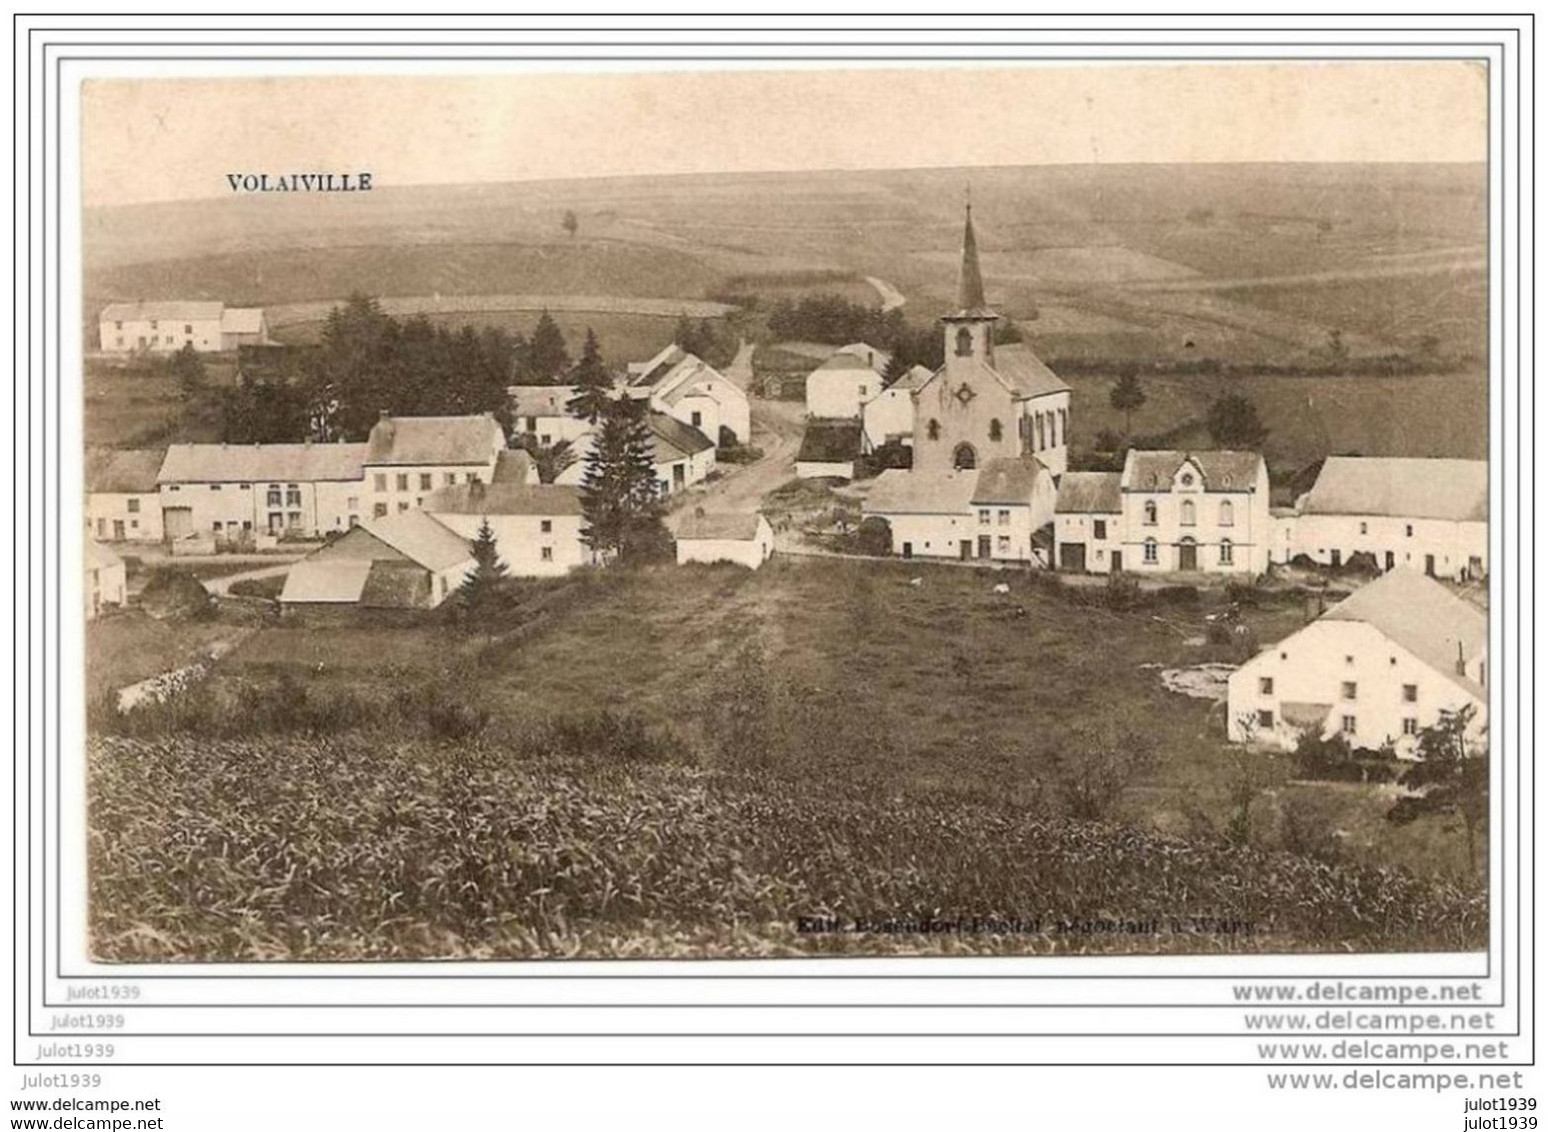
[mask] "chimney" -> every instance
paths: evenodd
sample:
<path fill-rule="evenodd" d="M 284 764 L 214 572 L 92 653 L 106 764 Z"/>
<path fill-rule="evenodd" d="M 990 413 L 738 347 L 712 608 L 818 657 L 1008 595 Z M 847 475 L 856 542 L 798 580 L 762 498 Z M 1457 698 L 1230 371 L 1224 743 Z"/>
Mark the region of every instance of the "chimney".
<path fill-rule="evenodd" d="M 1456 674 L 1461 677 L 1465 677 L 1467 674 L 1462 642 L 1458 639 L 1457 646 L 1457 656 L 1455 664 Z"/>

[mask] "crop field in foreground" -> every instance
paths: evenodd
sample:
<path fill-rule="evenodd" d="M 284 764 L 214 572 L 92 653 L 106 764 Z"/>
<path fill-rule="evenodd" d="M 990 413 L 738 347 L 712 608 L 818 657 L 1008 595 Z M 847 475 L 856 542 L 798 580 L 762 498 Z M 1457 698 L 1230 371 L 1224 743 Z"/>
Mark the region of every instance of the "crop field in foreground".
<path fill-rule="evenodd" d="M 90 748 L 91 926 L 94 957 L 106 961 L 593 957 L 689 957 L 851 954 L 1012 954 L 1476 949 L 1485 945 L 1486 901 L 1391 870 L 1324 864 L 1296 855 L 1168 838 L 1114 826 L 1039 818 L 1009 807 L 821 789 L 761 774 L 552 757 L 536 746 L 442 745 L 354 737 L 341 741 L 94 741 Z M 802 916 L 855 921 L 1016 921 L 1016 931 L 802 933 Z"/>

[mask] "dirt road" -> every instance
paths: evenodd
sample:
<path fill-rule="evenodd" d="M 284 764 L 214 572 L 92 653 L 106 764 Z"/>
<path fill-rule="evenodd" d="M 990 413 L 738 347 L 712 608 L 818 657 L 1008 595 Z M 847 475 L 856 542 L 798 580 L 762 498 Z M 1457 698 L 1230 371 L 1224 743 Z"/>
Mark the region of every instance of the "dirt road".
<path fill-rule="evenodd" d="M 751 398 L 753 444 L 763 450 L 764 456 L 756 463 L 744 465 L 722 465 L 725 475 L 704 490 L 686 498 L 685 508 L 698 507 L 715 512 L 751 513 L 760 509 L 763 496 L 794 477 L 794 464 L 804 430 L 804 411 L 801 403 Z"/>

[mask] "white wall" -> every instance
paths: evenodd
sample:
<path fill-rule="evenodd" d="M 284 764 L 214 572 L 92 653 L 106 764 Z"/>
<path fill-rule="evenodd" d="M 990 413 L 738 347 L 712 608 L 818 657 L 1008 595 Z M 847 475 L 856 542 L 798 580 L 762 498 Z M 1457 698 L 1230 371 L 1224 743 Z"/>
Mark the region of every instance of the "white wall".
<path fill-rule="evenodd" d="M 108 565 L 86 569 L 85 601 L 85 612 L 87 620 L 95 619 L 105 605 L 124 606 L 126 599 L 126 567 L 122 561 Z"/>
<path fill-rule="evenodd" d="M 881 391 L 882 379 L 869 367 L 838 370 L 817 370 L 808 375 L 806 383 L 806 410 L 809 416 L 821 418 L 861 418 L 861 407 Z"/>
<path fill-rule="evenodd" d="M 1283 722 L 1282 705 L 1284 701 L 1332 704 L 1323 734 L 1330 735 L 1340 730 L 1342 715 L 1354 715 L 1358 727 L 1350 737 L 1354 746 L 1375 749 L 1391 738 L 1401 754 L 1410 753 L 1413 743 L 1403 736 L 1403 717 L 1414 717 L 1420 729 L 1436 722 L 1442 710 L 1455 710 L 1475 700 L 1469 693 L 1364 622 L 1319 619 L 1277 644 L 1264 650 L 1231 675 L 1228 682 L 1228 721 L 1232 741 L 1245 741 L 1249 734 L 1240 717 L 1262 711 L 1273 712 L 1273 728 L 1256 730 L 1255 741 L 1288 749 L 1294 746 L 1298 732 Z M 1417 699 L 1413 704 L 1403 701 L 1403 684 L 1417 685 Z M 1355 682 L 1357 694 L 1353 700 L 1343 698 L 1343 682 Z M 1468 661 L 1469 674 L 1476 679 L 1480 674 L 1481 656 Z M 1487 705 L 1479 704 L 1478 726 L 1482 727 Z M 1262 691 L 1260 679 L 1271 678 L 1272 690 Z"/>
<path fill-rule="evenodd" d="M 297 483 L 246 482 L 161 484 L 158 507 L 162 509 L 189 508 L 192 532 L 229 540 L 244 532 L 250 535 L 271 533 L 271 515 L 280 515 L 277 534 L 291 533 L 310 536 L 333 530 L 347 530 L 352 516 L 359 520 L 370 517 L 369 504 L 364 481 L 304 481 Z M 277 487 L 279 504 L 270 504 L 270 490 Z M 168 523 L 165 533 L 172 536 L 174 532 Z"/>
<path fill-rule="evenodd" d="M 365 509 L 364 517 L 389 514 L 422 507 L 424 498 L 432 491 L 449 486 L 477 481 L 487 484 L 491 482 L 495 461 L 492 457 L 486 464 L 474 464 L 411 466 L 366 466 L 362 504 Z"/>
<path fill-rule="evenodd" d="M 1023 417 L 1027 419 L 1030 426 L 1024 453 L 1036 456 L 1053 475 L 1061 475 L 1068 469 L 1068 446 L 1069 392 L 1059 392 L 1038 397 L 1021 403 Z M 1042 421 L 1042 432 L 1040 437 L 1037 424 L 1040 417 Z"/>
<path fill-rule="evenodd" d="M 159 319 L 153 327 L 151 320 L 103 321 L 99 323 L 100 347 L 103 352 L 128 353 L 141 349 L 154 353 L 168 353 L 181 349 L 185 343 L 192 343 L 195 350 L 202 352 L 219 352 L 223 347 L 220 318 L 188 321 Z"/>
<path fill-rule="evenodd" d="M 156 542 L 162 539 L 162 519 L 160 497 L 157 492 L 141 493 L 120 493 L 94 492 L 88 494 L 86 511 L 88 535 L 98 541 L 115 541 L 121 538 L 127 541 Z M 122 536 L 116 533 L 119 528 L 114 524 L 122 524 Z"/>
<path fill-rule="evenodd" d="M 893 554 L 904 557 L 906 544 L 911 544 L 911 557 L 960 558 L 960 540 L 970 540 L 973 545 L 971 553 L 976 555 L 977 533 L 976 517 L 965 512 L 958 514 L 893 514 L 865 511 L 864 518 L 878 516 L 887 520 L 891 526 Z"/>
<path fill-rule="evenodd" d="M 795 471 L 798 478 L 831 478 L 854 479 L 854 461 L 798 461 L 795 465 Z"/>
<path fill-rule="evenodd" d="M 712 448 L 682 459 L 659 463 L 655 466 L 658 486 L 663 495 L 679 492 L 704 480 L 716 466 L 716 451 Z M 683 481 L 679 484 L 675 477 L 675 468 L 683 468 Z"/>
<path fill-rule="evenodd" d="M 511 439 L 526 435 L 535 436 L 541 444 L 552 445 L 564 441 L 574 442 L 588 435 L 594 427 L 587 421 L 567 414 L 531 416 L 516 416 Z"/>
<path fill-rule="evenodd" d="M 1205 492 L 1197 479 L 1191 488 L 1175 483 L 1154 491 L 1125 489 L 1122 494 L 1123 565 L 1126 572 L 1175 572 L 1180 569 L 1178 544 L 1183 537 L 1191 537 L 1197 545 L 1198 573 L 1258 574 L 1267 570 L 1269 546 L 1273 531 L 1270 520 L 1266 471 L 1259 465 L 1257 491 Z M 1154 538 L 1158 544 L 1156 563 L 1145 562 L 1144 541 Z M 1227 538 L 1233 545 L 1231 564 L 1220 562 L 1220 544 Z M 1145 502 L 1154 501 L 1157 506 L 1157 522 L 1152 526 L 1145 521 Z M 1220 504 L 1227 499 L 1232 505 L 1232 524 L 1222 526 Z M 1194 503 L 1194 526 L 1183 525 L 1184 500 Z"/>
<path fill-rule="evenodd" d="M 862 413 L 866 451 L 872 451 L 886 443 L 889 437 L 911 438 L 914 422 L 914 412 L 912 398 L 906 389 L 892 388 L 885 390 L 864 405 Z"/>
<path fill-rule="evenodd" d="M 707 563 L 728 562 L 754 569 L 758 568 L 773 554 L 774 540 L 772 529 L 766 519 L 759 519 L 756 537 L 751 540 L 719 539 L 678 539 L 676 543 L 676 561 L 680 565 L 692 562 Z"/>
<path fill-rule="evenodd" d="M 1059 547 L 1066 544 L 1079 543 L 1086 545 L 1085 563 L 1087 572 L 1101 574 L 1111 573 L 1113 551 L 1122 549 L 1121 515 L 1115 514 L 1063 513 L 1055 517 L 1055 564 L 1061 562 Z M 1096 533 L 1099 520 L 1105 524 L 1105 535 L 1099 538 Z M 1122 565 L 1127 568 L 1129 563 L 1125 560 Z"/>
<path fill-rule="evenodd" d="M 489 515 L 488 521 L 496 540 L 497 552 L 514 576 L 529 577 L 559 576 L 578 566 L 589 564 L 592 557 L 581 536 L 584 519 L 577 515 Z M 485 517 L 480 515 L 436 513 L 433 518 L 470 542 L 476 538 Z"/>
<path fill-rule="evenodd" d="M 1392 566 L 1425 572 L 1427 555 L 1434 555 L 1435 576 L 1451 579 L 1469 570 L 1469 560 L 1475 556 L 1484 573 L 1488 567 L 1488 536 L 1486 523 L 1370 516 L 1301 514 L 1294 522 L 1291 556 L 1306 555 L 1321 564 L 1331 564 L 1333 550 L 1338 550 L 1344 563 L 1356 552 L 1371 553 L 1382 568 L 1387 568 L 1387 554 L 1392 554 Z"/>

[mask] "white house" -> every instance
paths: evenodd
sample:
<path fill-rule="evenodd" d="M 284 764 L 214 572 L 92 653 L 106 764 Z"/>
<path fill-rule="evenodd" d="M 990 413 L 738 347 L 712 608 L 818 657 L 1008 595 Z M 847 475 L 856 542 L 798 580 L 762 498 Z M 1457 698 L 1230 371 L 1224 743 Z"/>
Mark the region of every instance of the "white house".
<path fill-rule="evenodd" d="M 1020 563 L 1043 566 L 1051 565 L 1052 537 L 1047 529 L 1054 519 L 1056 490 L 1052 474 L 1033 457 L 992 459 L 983 468 L 920 473 L 898 469 L 883 471 L 874 481 L 861 507 L 864 518 L 885 518 L 891 529 L 893 553 L 905 558 L 935 557 Z"/>
<path fill-rule="evenodd" d="M 106 606 L 122 607 L 126 600 L 126 567 L 122 559 L 110 549 L 88 538 L 85 544 L 84 562 L 85 570 L 85 613 L 87 620 L 95 619 Z"/>
<path fill-rule="evenodd" d="M 648 415 L 648 425 L 651 433 L 652 457 L 660 493 L 665 496 L 702 482 L 716 468 L 716 446 L 707 435 L 669 415 L 651 411 Z"/>
<path fill-rule="evenodd" d="M 925 367 L 917 365 L 862 406 L 862 417 L 865 451 L 870 452 L 893 442 L 909 445 L 913 444 L 914 411 L 913 396 L 916 390 L 932 377 L 932 371 Z"/>
<path fill-rule="evenodd" d="M 475 564 L 469 543 L 436 519 L 417 509 L 362 521 L 359 526 L 295 564 L 288 573 L 280 598 L 282 608 L 329 606 L 395 609 L 433 609 L 446 600 L 460 585 Z"/>
<path fill-rule="evenodd" d="M 857 420 L 814 419 L 807 421 L 795 463 L 795 471 L 798 478 L 824 478 L 853 479 L 855 475 L 854 463 L 862 454 L 862 428 Z"/>
<path fill-rule="evenodd" d="M 223 304 L 219 302 L 193 301 L 161 301 L 108 304 L 99 315 L 99 341 L 102 352 L 124 354 L 136 352 L 169 353 L 190 344 L 199 352 L 217 352 L 223 349 L 222 328 Z"/>
<path fill-rule="evenodd" d="M 369 434 L 363 466 L 370 515 L 377 518 L 418 508 L 433 489 L 475 482 L 490 483 L 507 442 L 504 430 L 492 415 L 390 417 L 384 413 Z"/>
<path fill-rule="evenodd" d="M 486 520 L 496 540 L 496 550 L 512 575 L 526 577 L 556 576 L 595 561 L 582 536 L 584 520 L 578 491 L 572 487 L 553 485 L 493 484 L 472 483 L 438 489 L 425 498 L 424 511 L 470 544 L 475 539 Z"/>
<path fill-rule="evenodd" d="M 773 531 L 766 518 L 759 513 L 749 514 L 707 513 L 697 510 L 694 514 L 682 516 L 676 531 L 676 559 L 679 565 L 693 562 L 706 563 L 729 562 L 756 570 L 773 555 L 774 548 Z"/>
<path fill-rule="evenodd" d="M 1474 733 L 1481 736 L 1487 721 L 1487 618 L 1484 612 L 1450 592 L 1440 583 L 1410 570 L 1395 570 L 1371 582 L 1297 632 L 1259 653 L 1230 676 L 1228 684 L 1228 716 L 1231 739 L 1292 748 L 1303 731 L 1342 736 L 1353 746 L 1376 750 L 1390 741 L 1401 755 L 1411 754 L 1417 732 L 1435 723 L 1443 712 L 1475 705 Z"/>
<path fill-rule="evenodd" d="M 593 429 L 591 423 L 571 413 L 568 406 L 578 389 L 572 385 L 551 386 L 537 385 L 510 386 L 507 391 L 510 398 L 514 433 L 518 436 L 526 436 L 545 448 L 562 442 L 577 443 Z"/>
<path fill-rule="evenodd" d="M 369 515 L 363 477 L 367 444 L 176 444 L 169 446 L 156 478 L 164 537 L 175 540 L 198 533 L 223 543 L 250 539 L 257 533 L 314 537 L 328 531 L 345 531 Z"/>
<path fill-rule="evenodd" d="M 1312 489 L 1298 501 L 1288 550 L 1283 560 L 1304 555 L 1324 565 L 1338 566 L 1354 554 L 1370 555 L 1381 570 L 1403 568 L 1445 578 L 1479 578 L 1488 572 L 1489 477 L 1487 461 L 1451 459 L 1334 456 L 1326 459 Z"/>
<path fill-rule="evenodd" d="M 86 523 L 88 535 L 100 541 L 159 542 L 163 536 L 162 512 L 157 478 L 166 453 L 161 449 L 91 449 L 86 455 Z"/>
<path fill-rule="evenodd" d="M 1267 569 L 1272 535 L 1267 467 L 1258 453 L 1226 451 L 1129 450 L 1120 481 L 1121 568 L 1128 571 L 1151 572 L 1261 574 Z M 1095 561 L 1094 547 L 1086 556 L 1087 563 Z"/>
<path fill-rule="evenodd" d="M 668 415 L 708 436 L 717 446 L 721 443 L 723 428 L 736 443 L 745 444 L 751 439 L 750 403 L 745 390 L 714 368 L 672 343 L 646 362 L 629 364 L 625 391 L 631 396 L 648 398 L 652 409 Z"/>
<path fill-rule="evenodd" d="M 1055 507 L 1056 560 L 1060 571 L 1103 574 L 1121 572 L 1124 566 L 1123 549 L 1121 474 L 1116 472 L 1066 472 L 1059 482 Z"/>
<path fill-rule="evenodd" d="M 221 317 L 221 350 L 226 351 L 237 351 L 243 346 L 265 345 L 268 341 L 268 328 L 263 308 L 224 308 Z"/>
<path fill-rule="evenodd" d="M 835 419 L 860 419 L 864 405 L 880 394 L 883 382 L 881 376 L 863 356 L 838 350 L 809 374 L 806 380 L 806 412 L 810 418 Z"/>

